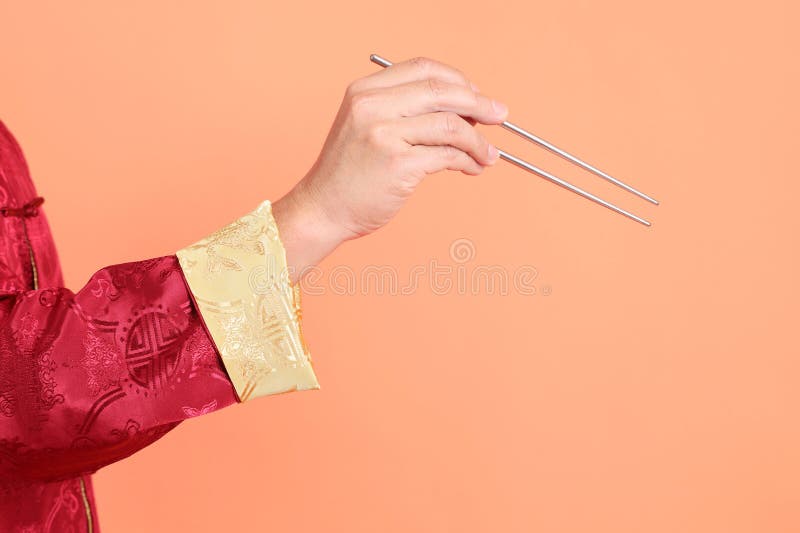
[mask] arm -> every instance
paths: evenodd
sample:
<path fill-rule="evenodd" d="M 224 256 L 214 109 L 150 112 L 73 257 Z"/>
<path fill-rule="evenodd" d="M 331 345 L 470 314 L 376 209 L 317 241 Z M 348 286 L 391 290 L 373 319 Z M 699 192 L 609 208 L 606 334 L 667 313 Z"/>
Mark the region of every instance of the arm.
<path fill-rule="evenodd" d="M 108 266 L 95 272 L 77 293 L 65 288 L 22 291 L 0 296 L 0 479 L 7 483 L 62 479 L 89 472 L 128 456 L 163 436 L 185 419 L 217 410 L 239 401 L 288 390 L 318 387 L 300 331 L 295 288 L 288 284 L 282 247 L 268 202 L 263 202 L 258 208 L 203 239 L 171 255 Z"/>
<path fill-rule="evenodd" d="M 318 387 L 300 331 L 298 283 L 305 272 L 345 241 L 371 233 L 389 222 L 425 176 L 448 168 L 475 176 L 497 160 L 497 152 L 474 127 L 474 123 L 500 124 L 508 110 L 479 93 L 459 71 L 429 59 L 419 58 L 397 64 L 351 83 L 321 153 L 310 171 L 271 210 L 268 202 L 211 235 L 169 256 L 109 266 L 97 271 L 76 294 L 65 288 L 27 291 L 0 296 L 0 475 L 4 480 L 59 479 L 89 472 L 128 456 L 164 435 L 185 419 L 268 394 Z"/>

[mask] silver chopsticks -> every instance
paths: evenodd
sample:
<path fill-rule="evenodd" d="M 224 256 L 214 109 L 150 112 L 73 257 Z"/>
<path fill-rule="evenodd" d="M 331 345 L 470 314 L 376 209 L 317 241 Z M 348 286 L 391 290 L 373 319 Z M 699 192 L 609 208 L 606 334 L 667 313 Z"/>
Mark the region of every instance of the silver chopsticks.
<path fill-rule="evenodd" d="M 512 123 L 505 121 L 501 125 L 507 129 L 584 169 L 658 206 L 658 201 L 647 195 L 574 156 L 539 137 Z M 553 175 L 498 148 L 500 158 L 541 177 L 596 203 L 646 226 L 651 226 L 650 222 L 631 213 Z M 375 54 L 370 54 L 370 60 L 383 67 L 389 67 L 393 63 Z"/>

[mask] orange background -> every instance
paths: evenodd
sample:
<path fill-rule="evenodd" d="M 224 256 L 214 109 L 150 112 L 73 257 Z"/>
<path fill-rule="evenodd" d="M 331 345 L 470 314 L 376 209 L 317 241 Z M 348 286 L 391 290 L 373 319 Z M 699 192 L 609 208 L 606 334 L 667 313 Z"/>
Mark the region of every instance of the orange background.
<path fill-rule="evenodd" d="M 0 115 L 23 145 L 57 240 L 69 288 L 79 289 L 99 267 L 173 252 L 286 190 L 312 166 L 349 81 L 381 68 L 367 61 L 372 51 L 396 61 L 423 54 L 462 68 L 484 92 L 509 104 L 510 119 L 657 197 L 663 205 L 654 207 L 497 128 L 480 126 L 493 142 L 655 222 L 649 230 L 501 161 L 478 178 L 447 172 L 430 177 L 395 221 L 373 236 L 342 246 L 321 268 L 394 265 L 401 273 L 436 258 L 446 265 L 451 242 L 469 238 L 477 254 L 469 265 L 536 266 L 538 294 L 436 295 L 424 287 L 412 294 L 306 295 L 305 327 L 322 390 L 263 398 L 186 422 L 149 448 L 95 476 L 101 525 L 106 531 L 588 532 L 799 532 L 800 526 L 800 364 L 797 335 L 798 272 L 797 151 L 800 138 L 797 9 L 792 2 L 602 1 L 476 3 L 413 1 L 391 4 L 346 0 L 335 2 L 140 2 L 4 3 L 0 9 Z"/>

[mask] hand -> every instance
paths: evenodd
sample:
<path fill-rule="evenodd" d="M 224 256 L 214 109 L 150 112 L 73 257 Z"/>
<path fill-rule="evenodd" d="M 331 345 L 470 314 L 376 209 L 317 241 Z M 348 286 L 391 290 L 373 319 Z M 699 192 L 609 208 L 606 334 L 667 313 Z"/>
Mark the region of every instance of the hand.
<path fill-rule="evenodd" d="M 475 123 L 498 124 L 504 121 L 508 113 L 507 107 L 481 94 L 462 72 L 429 58 L 415 58 L 389 67 L 353 82 L 347 87 L 342 103 L 320 153 L 312 167 L 288 194 L 273 204 L 273 211 L 287 254 L 287 261 L 294 272 L 292 281 L 297 281 L 305 267 L 314 265 L 344 241 L 371 233 L 386 224 L 398 211 L 425 176 L 446 169 L 477 175 L 497 161 L 498 151 L 473 127 Z"/>

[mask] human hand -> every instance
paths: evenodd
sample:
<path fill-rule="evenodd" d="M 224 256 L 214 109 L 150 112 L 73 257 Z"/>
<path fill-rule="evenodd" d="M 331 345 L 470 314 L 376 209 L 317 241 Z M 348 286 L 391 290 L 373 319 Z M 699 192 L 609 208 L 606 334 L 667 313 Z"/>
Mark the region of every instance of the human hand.
<path fill-rule="evenodd" d="M 307 266 L 315 264 L 342 242 L 368 234 L 383 226 L 395 215 L 425 176 L 446 169 L 477 175 L 497 161 L 498 151 L 474 127 L 475 123 L 501 124 L 509 113 L 506 107 L 479 93 L 463 73 L 452 67 L 428 58 L 414 58 L 353 81 L 346 90 L 339 110 L 319 155 L 313 166 L 288 194 L 273 204 L 273 210 L 287 253 L 287 260 L 298 274 Z"/>

